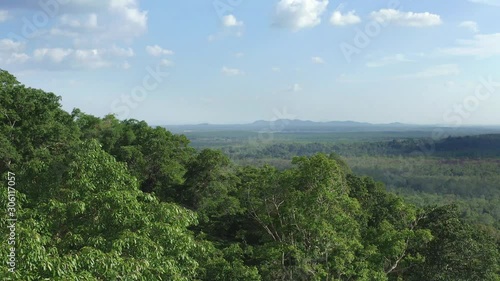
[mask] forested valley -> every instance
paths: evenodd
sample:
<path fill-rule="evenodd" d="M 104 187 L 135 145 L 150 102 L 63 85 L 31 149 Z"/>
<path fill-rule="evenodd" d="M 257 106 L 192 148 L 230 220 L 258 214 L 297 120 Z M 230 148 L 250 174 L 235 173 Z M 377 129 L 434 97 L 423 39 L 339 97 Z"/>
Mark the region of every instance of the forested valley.
<path fill-rule="evenodd" d="M 0 197 L 3 207 L 1 255 L 5 261 L 15 246 L 16 269 L 12 274 L 4 261 L 0 274 L 2 279 L 29 280 L 202 280 L 210 281 L 255 280 L 500 280 L 500 239 L 498 220 L 498 161 L 493 158 L 476 163 L 472 158 L 463 158 L 464 165 L 459 166 L 434 158 L 410 157 L 408 161 L 428 161 L 423 165 L 402 165 L 398 157 L 413 151 L 414 141 L 368 146 L 346 145 L 335 148 L 321 144 L 313 149 L 304 145 L 278 145 L 241 153 L 211 148 L 195 149 L 185 135 L 174 134 L 162 127 L 153 127 L 140 120 L 119 120 L 112 115 L 99 118 L 75 109 L 71 112 L 63 111 L 58 95 L 23 85 L 7 71 L 0 71 L 0 171 L 3 188 Z M 475 220 L 463 215 L 466 209 L 458 204 L 442 204 L 442 200 L 432 200 L 443 188 L 463 201 L 477 200 L 477 207 L 493 213 Z M 10 199 L 6 186 L 15 179 L 15 198 L 16 208 L 15 245 L 8 244 L 9 228 L 7 206 Z M 442 182 L 431 189 L 423 176 L 425 168 L 447 176 L 431 182 Z M 419 185 L 431 199 L 419 197 L 408 201 Z M 279 167 L 257 161 L 267 157 L 281 160 Z M 393 191 L 403 182 L 415 186 L 401 191 L 406 199 Z M 477 190 L 464 190 L 462 179 L 477 183 Z M 384 161 L 377 170 L 367 169 L 369 161 Z M 437 144 L 436 154 L 453 153 Z M 390 179 L 389 190 L 380 181 Z M 453 147 L 451 138 L 445 147 Z M 251 155 L 253 163 L 244 163 Z"/>
<path fill-rule="evenodd" d="M 398 194 L 408 201 L 419 206 L 456 204 L 460 211 L 462 218 L 471 222 L 477 222 L 500 229 L 500 135 L 496 134 L 456 137 L 448 137 L 438 141 L 421 137 L 402 138 L 387 140 L 373 140 L 340 142 L 320 142 L 312 140 L 304 141 L 287 141 L 279 140 L 275 143 L 254 146 L 237 144 L 231 145 L 216 140 L 209 145 L 219 148 L 238 164 L 245 165 L 253 165 L 272 164 L 280 169 L 291 168 L 291 159 L 295 156 L 310 156 L 316 153 L 336 153 L 353 170 L 355 174 L 369 176 L 384 183 L 388 190 Z M 197 140 L 197 146 L 202 147 L 208 146 L 210 142 Z"/>

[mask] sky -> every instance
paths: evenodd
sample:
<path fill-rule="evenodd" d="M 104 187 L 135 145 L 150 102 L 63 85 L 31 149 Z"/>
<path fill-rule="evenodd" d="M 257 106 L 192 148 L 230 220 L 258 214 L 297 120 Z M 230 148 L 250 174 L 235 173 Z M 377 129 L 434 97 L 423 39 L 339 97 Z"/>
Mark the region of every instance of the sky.
<path fill-rule="evenodd" d="M 156 125 L 209 123 L 220 124 L 248 123 L 258 120 L 295 119 L 319 121 L 349 120 L 376 123 L 400 122 L 413 124 L 480 125 L 500 125 L 500 0 L 462 0 L 446 1 L 424 0 L 345 1 L 311 0 L 160 0 L 1 0 L 0 5 L 0 68 L 11 72 L 25 85 L 54 93 L 62 97 L 63 108 L 68 111 L 78 108 L 87 113 L 100 116 L 112 113 L 121 119 L 139 119 Z"/>

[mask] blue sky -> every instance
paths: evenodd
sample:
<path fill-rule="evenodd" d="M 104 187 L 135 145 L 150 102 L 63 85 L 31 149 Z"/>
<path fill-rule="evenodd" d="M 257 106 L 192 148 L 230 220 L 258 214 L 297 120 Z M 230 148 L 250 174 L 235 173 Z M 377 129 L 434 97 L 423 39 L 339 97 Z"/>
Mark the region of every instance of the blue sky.
<path fill-rule="evenodd" d="M 133 118 L 157 124 L 218 123 L 239 123 L 286 118 L 320 121 L 349 120 L 377 123 L 402 122 L 408 123 L 461 125 L 466 124 L 500 124 L 500 0 L 458 0 L 452 2 L 423 0 L 419 1 L 396 0 L 384 1 L 273 0 L 269 1 L 233 0 L 185 1 L 93 0 L 3 0 L 0 4 L 0 67 L 16 75 L 24 84 L 62 95 L 62 104 L 69 112 L 74 106 L 94 115 L 116 114 L 120 119 Z"/>

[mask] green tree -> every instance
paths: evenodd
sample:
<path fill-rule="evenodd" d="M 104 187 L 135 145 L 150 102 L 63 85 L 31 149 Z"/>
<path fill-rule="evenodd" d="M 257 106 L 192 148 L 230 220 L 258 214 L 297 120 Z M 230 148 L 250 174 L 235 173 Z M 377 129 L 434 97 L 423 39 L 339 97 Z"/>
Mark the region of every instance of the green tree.
<path fill-rule="evenodd" d="M 103 151 L 97 142 L 91 141 L 76 145 L 65 159 L 64 165 L 58 165 L 58 169 L 48 168 L 46 172 L 32 177 L 22 183 L 37 186 L 42 185 L 47 188 L 40 198 L 28 198 L 38 203 L 31 209 L 23 209 L 19 233 L 19 267 L 16 272 L 21 280 L 65 280 L 77 278 L 88 280 L 119 280 L 125 278 L 129 280 L 193 280 L 196 274 L 198 263 L 193 256 L 202 250 L 187 227 L 196 223 L 195 214 L 173 204 L 160 202 L 154 197 L 139 190 L 137 180 L 129 175 L 125 166 Z M 2 254 L 7 250 L 2 243 Z"/>
<path fill-rule="evenodd" d="M 15 76 L 11 74 L 7 71 L 2 69 L 0 69 L 0 86 L 15 85 L 21 84 L 20 83 Z"/>
<path fill-rule="evenodd" d="M 359 227 L 354 215 L 360 212 L 358 203 L 348 196 L 348 187 L 341 171 L 336 162 L 324 155 L 319 154 L 309 158 L 301 157 L 293 159 L 296 168 L 281 173 L 269 168 L 264 168 L 260 173 L 249 178 L 249 182 L 243 182 L 247 198 L 246 203 L 250 214 L 258 223 L 266 234 L 264 243 L 255 250 L 260 257 L 261 269 L 266 280 L 346 280 L 350 278 L 358 278 L 358 280 L 369 280 L 360 275 L 365 275 L 363 262 L 356 259 L 357 254 L 361 249 Z"/>
<path fill-rule="evenodd" d="M 460 218 L 457 206 L 453 205 L 430 209 L 418 228 L 425 228 L 430 230 L 434 238 L 430 243 L 416 247 L 412 251 L 420 254 L 425 258 L 425 262 L 420 264 L 407 264 L 407 269 L 401 273 L 402 280 L 456 280 L 460 281 L 471 280 L 482 280 L 495 281 L 500 280 L 500 257 L 498 249 L 498 242 L 486 232 L 481 229 L 470 225 L 462 221 Z"/>

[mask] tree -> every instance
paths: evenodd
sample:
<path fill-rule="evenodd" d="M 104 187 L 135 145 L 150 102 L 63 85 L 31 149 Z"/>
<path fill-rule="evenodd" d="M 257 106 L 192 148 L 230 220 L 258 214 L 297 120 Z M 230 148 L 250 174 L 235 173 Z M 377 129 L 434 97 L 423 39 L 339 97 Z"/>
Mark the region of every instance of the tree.
<path fill-rule="evenodd" d="M 453 205 L 436 208 L 431 208 L 418 227 L 421 228 L 429 229 L 433 235 L 433 239 L 430 243 L 413 248 L 412 252 L 421 254 L 425 259 L 424 263 L 412 265 L 407 264 L 408 268 L 399 275 L 405 280 L 456 280 L 460 281 L 471 280 L 482 280 L 495 281 L 500 280 L 500 257 L 498 249 L 498 245 L 494 239 L 483 230 L 472 226 L 462 221 L 459 216 L 458 207 Z"/>
<path fill-rule="evenodd" d="M 422 261 L 422 257 L 417 253 L 411 253 L 413 247 L 424 245 L 429 242 L 432 238 L 431 232 L 427 229 L 419 227 L 426 215 L 421 211 L 412 206 L 407 204 L 400 198 L 391 193 L 385 192 L 385 187 L 380 183 L 376 183 L 373 179 L 367 178 L 360 178 L 354 175 L 348 175 L 347 179 L 350 190 L 350 196 L 357 199 L 364 211 L 358 218 L 361 226 L 362 239 L 361 240 L 364 245 L 366 255 L 364 258 L 369 260 L 374 270 L 381 270 L 386 275 L 391 276 L 401 271 L 405 271 L 405 265 L 411 264 L 412 267 Z"/>
<path fill-rule="evenodd" d="M 65 280 L 78 277 L 89 280 L 118 280 L 125 277 L 134 280 L 192 280 L 196 274 L 198 263 L 194 257 L 198 251 L 202 250 L 187 227 L 196 223 L 196 217 L 193 213 L 173 204 L 160 202 L 154 197 L 139 190 L 137 180 L 129 175 L 125 166 L 103 151 L 97 142 L 91 141 L 76 145 L 65 158 L 64 169 L 47 169 L 53 173 L 41 173 L 22 183 L 38 186 L 43 185 L 47 187 L 41 198 L 27 198 L 38 203 L 31 209 L 24 209 L 21 213 L 23 222 L 19 231 L 19 241 L 18 254 L 21 261 L 17 270 L 18 276 L 24 280 L 42 280 L 47 277 L 53 280 Z M 6 251 L 5 243 L 2 243 L 2 254 Z"/>
<path fill-rule="evenodd" d="M 0 86 L 17 85 L 21 84 L 20 83 L 15 76 L 6 71 L 7 70 L 0 69 Z"/>
<path fill-rule="evenodd" d="M 359 228 L 354 215 L 360 212 L 358 203 L 348 196 L 348 187 L 341 171 L 335 161 L 321 154 L 310 157 L 299 157 L 294 159 L 295 168 L 281 173 L 268 167 L 263 169 L 243 183 L 247 195 L 246 206 L 250 214 L 258 223 L 266 234 L 264 242 L 256 251 L 260 257 L 261 269 L 265 280 L 333 280 L 355 278 L 359 280 L 369 280 L 362 261 L 356 259 L 357 253 L 362 250 Z"/>

